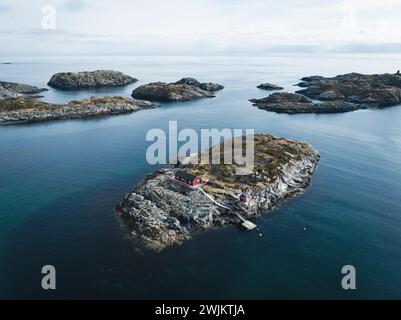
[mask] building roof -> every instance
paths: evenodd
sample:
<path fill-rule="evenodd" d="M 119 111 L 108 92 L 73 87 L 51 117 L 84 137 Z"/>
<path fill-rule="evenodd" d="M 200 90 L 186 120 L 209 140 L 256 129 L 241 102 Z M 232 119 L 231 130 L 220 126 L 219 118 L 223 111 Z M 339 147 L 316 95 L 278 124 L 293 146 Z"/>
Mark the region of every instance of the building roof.
<path fill-rule="evenodd" d="M 175 174 L 175 176 L 180 177 L 186 180 L 192 181 L 196 179 L 197 177 L 184 171 L 177 171 Z"/>

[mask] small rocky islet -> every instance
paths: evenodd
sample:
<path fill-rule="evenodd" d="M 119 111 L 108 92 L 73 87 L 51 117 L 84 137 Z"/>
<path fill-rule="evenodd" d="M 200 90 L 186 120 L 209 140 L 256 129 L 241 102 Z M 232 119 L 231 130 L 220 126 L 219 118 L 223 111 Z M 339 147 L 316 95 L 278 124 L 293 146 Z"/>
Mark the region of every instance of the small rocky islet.
<path fill-rule="evenodd" d="M 361 107 L 352 103 L 343 101 L 327 101 L 322 103 L 314 102 L 308 98 L 300 94 L 283 92 L 278 92 L 270 95 L 270 96 L 260 99 L 250 99 L 250 101 L 254 103 L 254 105 L 261 109 L 274 112 L 281 113 L 295 114 L 298 113 L 331 113 L 346 112 L 361 109 Z"/>
<path fill-rule="evenodd" d="M 32 122 L 56 120 L 77 119 L 110 115 L 130 113 L 139 111 L 145 109 L 150 109 L 159 107 L 160 105 L 149 101 L 120 97 L 95 97 L 73 101 L 66 104 L 52 104 L 36 99 L 31 98 L 27 99 L 18 99 L 0 100 L 0 124 L 12 124 Z"/>
<path fill-rule="evenodd" d="M 93 71 L 73 72 L 67 72 L 57 73 L 52 76 L 48 83 L 48 85 L 54 88 L 66 90 L 74 90 L 95 88 L 108 87 L 123 86 L 131 84 L 137 82 L 138 80 L 119 71 L 109 70 L 97 70 Z"/>
<path fill-rule="evenodd" d="M 257 88 L 264 90 L 271 91 L 275 91 L 282 90 L 285 88 L 276 85 L 274 84 L 268 83 L 264 83 L 257 86 Z"/>
<path fill-rule="evenodd" d="M 260 99 L 250 99 L 254 106 L 268 111 L 272 111 L 280 113 L 331 113 L 344 112 L 370 108 L 380 108 L 393 106 L 401 104 L 401 75 L 398 71 L 396 74 L 381 74 L 367 75 L 356 73 L 352 73 L 330 77 L 314 76 L 302 78 L 298 86 L 304 88 L 293 93 L 274 93 L 270 96 Z"/>
<path fill-rule="evenodd" d="M 190 239 L 195 233 L 221 227 L 227 224 L 237 224 L 242 221 L 232 211 L 238 211 L 244 218 L 253 219 L 259 215 L 267 212 L 280 202 L 303 192 L 310 185 L 311 178 L 320 158 L 318 152 L 311 146 L 304 142 L 293 141 L 269 135 L 254 135 L 255 157 L 253 173 L 249 175 L 236 175 L 236 166 L 227 164 L 183 164 L 189 162 L 183 161 L 175 167 L 169 167 L 158 170 L 150 175 L 131 192 L 127 193 L 117 205 L 116 210 L 129 227 L 130 235 L 135 239 L 140 247 L 152 250 L 159 251 L 170 245 L 180 244 Z M 200 177 L 204 181 L 208 181 L 201 187 L 211 197 L 231 210 L 225 210 L 210 200 L 198 190 L 193 190 L 171 179 L 178 170 Z M 245 197 L 247 201 L 239 201 L 240 197 Z M 243 139 L 243 137 L 237 137 L 233 139 Z M 221 151 L 221 158 L 225 153 Z M 222 144 L 220 150 L 224 149 Z"/>
<path fill-rule="evenodd" d="M 39 97 L 37 94 L 47 91 L 49 90 L 45 88 L 38 88 L 38 87 L 25 84 L 22 84 L 11 82 L 0 81 L 0 101 L 5 100 L 22 98 L 26 98 Z"/>
<path fill-rule="evenodd" d="M 222 85 L 215 83 L 201 83 L 197 80 L 193 78 L 184 78 L 174 83 L 156 82 L 140 86 L 132 91 L 132 97 L 134 98 L 165 102 L 176 102 L 189 101 L 204 98 L 211 98 L 215 97 L 214 92 L 224 89 Z"/>

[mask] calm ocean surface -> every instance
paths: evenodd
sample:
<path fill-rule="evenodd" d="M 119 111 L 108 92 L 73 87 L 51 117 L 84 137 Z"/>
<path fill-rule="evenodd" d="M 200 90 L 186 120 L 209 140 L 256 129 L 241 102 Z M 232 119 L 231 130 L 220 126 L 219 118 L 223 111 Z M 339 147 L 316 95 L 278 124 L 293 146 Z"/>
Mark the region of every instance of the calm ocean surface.
<path fill-rule="evenodd" d="M 0 65 L 0 80 L 12 81 L 44 86 L 54 72 L 91 70 L 103 68 L 120 70 L 141 80 L 135 84 L 124 88 L 71 92 L 52 90 L 44 94 L 46 101 L 61 103 L 90 96 L 117 95 L 129 96 L 134 87 L 152 81 L 175 81 L 185 76 L 193 76 L 202 81 L 216 81 L 227 87 L 215 98 L 176 104 L 164 104 L 161 108 L 132 114 L 87 120 L 60 121 L 0 127 L 0 298 L 352 298 L 401 298 L 401 106 L 378 110 L 366 110 L 334 115 L 281 115 L 257 109 L 248 102 L 249 98 L 264 97 L 267 93 L 254 87 L 263 82 L 272 82 L 293 92 L 300 77 L 317 74 L 328 76 L 349 72 L 374 73 L 395 72 L 401 68 L 401 56 L 341 56 L 199 57 L 3 57 L 0 62 L 14 62 L 9 65 Z M 127 230 L 113 210 L 115 203 L 155 168 L 147 164 L 145 154 L 148 144 L 145 140 L 146 131 L 152 128 L 168 128 L 168 120 L 177 120 L 180 128 L 253 128 L 257 131 L 310 142 L 320 152 L 322 157 L 310 188 L 302 195 L 256 220 L 265 236 L 244 232 L 234 226 L 198 235 L 181 246 L 169 248 L 159 254 L 137 252 L 133 241 L 127 238 Z M 41 267 L 48 263 L 57 268 L 57 290 L 50 292 L 41 290 Z M 350 292 L 341 289 L 341 267 L 350 264 L 357 269 L 357 290 Z"/>

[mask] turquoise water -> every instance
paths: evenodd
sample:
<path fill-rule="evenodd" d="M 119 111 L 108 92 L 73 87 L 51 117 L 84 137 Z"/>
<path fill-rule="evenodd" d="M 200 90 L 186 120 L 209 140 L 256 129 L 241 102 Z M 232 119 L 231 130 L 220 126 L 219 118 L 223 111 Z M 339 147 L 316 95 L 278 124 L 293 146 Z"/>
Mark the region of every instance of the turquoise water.
<path fill-rule="evenodd" d="M 117 69 L 140 79 L 139 83 L 123 88 L 71 92 L 52 90 L 45 93 L 45 100 L 59 103 L 95 95 L 129 95 L 134 87 L 150 81 L 175 81 L 184 76 L 193 76 L 202 81 L 216 81 L 226 86 L 215 98 L 176 104 L 164 104 L 160 109 L 148 110 L 132 114 L 87 120 L 61 121 L 0 127 L 0 298 L 351 298 L 401 298 L 401 106 L 380 110 L 367 110 L 331 115 L 281 115 L 256 109 L 246 100 L 266 96 L 265 92 L 254 87 L 262 82 L 272 82 L 294 92 L 299 77 L 316 74 L 329 76 L 352 71 L 366 73 L 394 72 L 400 68 L 401 56 L 342 56 L 198 57 L 89 57 L 4 58 L 14 64 L 0 66 L 0 79 L 44 86 L 54 72 L 106 68 Z M 261 238 L 232 226 L 198 235 L 181 246 L 169 248 L 159 254 L 138 252 L 133 241 L 127 238 L 127 230 L 113 210 L 115 203 L 155 168 L 146 163 L 146 131 L 152 128 L 168 128 L 168 120 L 177 120 L 180 128 L 254 128 L 256 132 L 267 133 L 310 142 L 320 151 L 322 157 L 311 187 L 301 196 L 285 203 L 271 213 L 256 220 L 265 236 Z M 40 289 L 41 267 L 48 263 L 57 268 L 57 290 L 49 292 Z M 357 291 L 341 290 L 341 267 L 348 264 L 355 265 L 357 273 Z"/>

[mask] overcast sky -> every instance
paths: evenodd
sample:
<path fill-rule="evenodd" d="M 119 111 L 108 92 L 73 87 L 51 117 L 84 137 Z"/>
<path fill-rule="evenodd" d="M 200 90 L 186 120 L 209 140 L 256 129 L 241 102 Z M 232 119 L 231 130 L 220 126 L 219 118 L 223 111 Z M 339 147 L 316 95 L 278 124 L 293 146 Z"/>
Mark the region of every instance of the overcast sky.
<path fill-rule="evenodd" d="M 0 0 L 0 55 L 32 55 L 74 54 L 78 55 L 93 54 L 180 54 L 184 55 L 225 54 L 263 54 L 271 52 L 350 52 L 401 53 L 401 0 L 273 0 L 143 0 Z M 55 7 L 55 26 L 50 23 L 52 21 L 48 5 Z M 56 29 L 46 29 L 50 25 Z"/>

